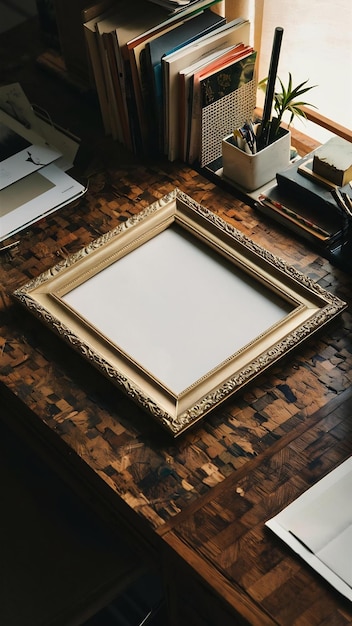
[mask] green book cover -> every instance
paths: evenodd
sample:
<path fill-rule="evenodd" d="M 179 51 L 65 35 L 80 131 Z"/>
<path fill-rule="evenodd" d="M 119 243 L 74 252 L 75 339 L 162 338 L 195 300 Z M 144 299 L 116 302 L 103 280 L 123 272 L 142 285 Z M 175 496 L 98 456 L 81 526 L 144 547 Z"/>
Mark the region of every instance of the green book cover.
<path fill-rule="evenodd" d="M 235 60 L 232 64 L 225 68 L 218 70 L 213 74 L 201 80 L 201 99 L 202 107 L 210 105 L 233 92 L 253 79 L 256 56 L 257 53 L 254 50 L 251 54 L 239 60 Z"/>

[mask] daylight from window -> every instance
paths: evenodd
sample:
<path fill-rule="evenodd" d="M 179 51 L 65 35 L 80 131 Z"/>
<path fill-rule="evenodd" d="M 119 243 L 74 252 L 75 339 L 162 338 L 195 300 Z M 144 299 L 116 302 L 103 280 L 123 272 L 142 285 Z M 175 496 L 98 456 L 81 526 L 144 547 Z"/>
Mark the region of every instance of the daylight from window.
<path fill-rule="evenodd" d="M 319 113 L 350 129 L 352 128 L 352 83 L 351 79 L 352 61 L 352 0 L 312 0 L 308 2 L 304 0 L 280 0 L 264 0 L 263 29 L 258 78 L 261 79 L 267 76 L 270 60 L 273 37 L 276 25 L 284 28 L 278 71 L 278 75 L 286 85 L 289 71 L 292 75 L 294 85 L 307 80 L 309 85 L 318 85 L 301 98 L 316 106 Z M 331 136 L 328 132 L 305 120 L 293 122 L 296 129 L 323 142 Z M 261 96 L 258 96 L 258 104 L 262 103 Z"/>

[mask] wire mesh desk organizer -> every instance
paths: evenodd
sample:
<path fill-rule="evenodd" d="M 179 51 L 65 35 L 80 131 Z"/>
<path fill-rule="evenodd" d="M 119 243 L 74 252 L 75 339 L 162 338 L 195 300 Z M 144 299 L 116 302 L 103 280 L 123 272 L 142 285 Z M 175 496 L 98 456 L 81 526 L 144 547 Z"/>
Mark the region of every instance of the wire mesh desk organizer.
<path fill-rule="evenodd" d="M 201 142 L 200 165 L 202 167 L 213 161 L 221 157 L 222 147 L 222 139 L 231 132 L 234 128 L 242 125 L 243 121 L 252 118 L 256 100 L 256 82 L 253 76 L 249 81 L 247 73 L 247 81 L 238 88 L 227 93 L 220 98 L 216 98 L 214 91 L 209 86 L 204 88 L 204 92 L 203 101 L 205 105 L 202 109 L 201 122 Z M 218 94 L 220 90 L 218 86 Z"/>

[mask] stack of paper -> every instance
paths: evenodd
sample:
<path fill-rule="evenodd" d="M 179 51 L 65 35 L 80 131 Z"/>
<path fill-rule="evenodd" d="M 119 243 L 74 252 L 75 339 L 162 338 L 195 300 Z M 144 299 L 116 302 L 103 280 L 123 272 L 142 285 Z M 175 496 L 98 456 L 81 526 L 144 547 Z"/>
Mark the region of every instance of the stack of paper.
<path fill-rule="evenodd" d="M 265 524 L 282 539 L 313 568 L 341 593 L 352 601 L 352 456 L 309 489 L 277 515 Z"/>
<path fill-rule="evenodd" d="M 82 195 L 85 191 L 84 187 L 64 171 L 73 165 L 68 157 L 72 156 L 72 141 L 67 136 L 56 144 L 49 142 L 45 135 L 49 135 L 53 139 L 61 135 L 54 127 L 37 117 L 18 84 L 15 84 L 0 88 L 0 242 L 46 215 L 58 209 Z M 8 113 L 6 109 L 17 115 L 17 120 Z M 64 153 L 65 146 L 69 147 L 71 154 Z M 12 100 L 14 105 L 10 107 Z"/>

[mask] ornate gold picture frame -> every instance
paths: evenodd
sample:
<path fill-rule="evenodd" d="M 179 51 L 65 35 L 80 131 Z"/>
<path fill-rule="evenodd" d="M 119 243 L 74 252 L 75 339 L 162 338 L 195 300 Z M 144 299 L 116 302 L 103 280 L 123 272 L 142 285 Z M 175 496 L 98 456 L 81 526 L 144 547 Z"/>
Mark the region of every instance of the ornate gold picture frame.
<path fill-rule="evenodd" d="M 143 211 L 15 291 L 14 297 L 44 322 L 129 396 L 174 437 L 180 434 L 343 311 L 347 304 L 322 288 L 308 277 L 258 245 L 215 214 L 176 189 Z"/>

